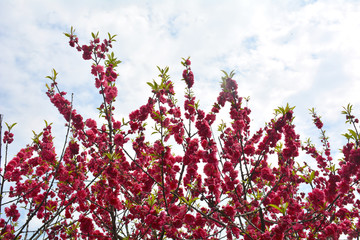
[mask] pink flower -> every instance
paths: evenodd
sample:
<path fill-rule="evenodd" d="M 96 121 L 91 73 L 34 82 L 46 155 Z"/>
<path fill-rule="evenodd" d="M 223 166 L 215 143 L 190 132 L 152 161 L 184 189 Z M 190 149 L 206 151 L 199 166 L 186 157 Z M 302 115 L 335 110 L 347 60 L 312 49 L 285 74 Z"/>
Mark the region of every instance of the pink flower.
<path fill-rule="evenodd" d="M 3 142 L 6 144 L 11 144 L 13 141 L 14 140 L 13 137 L 14 136 L 13 133 L 8 132 L 10 131 L 5 131 L 4 134 Z"/>
<path fill-rule="evenodd" d="M 206 231 L 202 228 L 199 228 L 195 230 L 194 233 L 193 237 L 196 239 L 206 239 L 208 235 Z"/>
<path fill-rule="evenodd" d="M 122 146 L 124 143 L 124 138 L 122 134 L 116 134 L 114 138 L 114 143 L 118 146 Z"/>
<path fill-rule="evenodd" d="M 52 163 L 56 160 L 56 156 L 53 150 L 44 149 L 42 152 L 42 156 L 43 160 L 47 161 L 51 163 Z"/>
<path fill-rule="evenodd" d="M 85 190 L 81 190 L 77 192 L 77 196 L 80 201 L 84 201 L 87 195 L 87 194 Z"/>
<path fill-rule="evenodd" d="M 346 194 L 349 190 L 350 188 L 349 181 L 348 181 L 345 179 L 343 179 L 338 185 L 339 190 L 341 193 Z"/>
<path fill-rule="evenodd" d="M 217 171 L 215 165 L 210 163 L 207 163 L 204 167 L 204 171 L 205 175 L 209 176 L 213 176 L 215 175 Z"/>
<path fill-rule="evenodd" d="M 252 145 L 246 145 L 244 149 L 244 153 L 250 156 L 254 155 L 255 151 L 255 147 Z"/>
<path fill-rule="evenodd" d="M 228 205 L 224 207 L 224 213 L 232 219 L 234 218 L 236 212 L 235 211 L 234 207 L 229 205 Z"/>
<path fill-rule="evenodd" d="M 115 86 L 113 87 L 106 87 L 104 91 L 105 95 L 105 98 L 107 103 L 110 104 L 111 100 L 112 102 L 113 100 L 117 95 L 118 92 L 116 87 Z"/>
<path fill-rule="evenodd" d="M 193 225 L 195 221 L 195 217 L 194 216 L 190 214 L 186 214 L 184 218 L 184 222 L 189 225 Z"/>
<path fill-rule="evenodd" d="M 225 88 L 226 90 L 233 91 L 237 90 L 238 86 L 235 80 L 234 80 L 230 78 L 228 78 L 227 80 L 226 78 L 226 83 Z"/>
<path fill-rule="evenodd" d="M 86 126 L 89 128 L 96 128 L 97 126 L 97 124 L 95 120 L 91 119 L 87 119 L 86 122 Z"/>
<path fill-rule="evenodd" d="M 9 207 L 11 208 L 7 207 L 5 209 L 5 213 L 7 217 L 11 217 L 14 222 L 15 222 L 19 219 L 20 215 L 19 211 L 17 210 L 17 206 L 14 204 L 13 204 Z"/>
<path fill-rule="evenodd" d="M 224 173 L 229 171 L 233 170 L 233 164 L 229 161 L 228 161 L 224 163 L 223 171 Z"/>
<path fill-rule="evenodd" d="M 86 217 L 81 214 L 79 218 L 80 226 L 80 230 L 85 234 L 91 234 L 94 230 L 94 226 L 92 220 L 90 218 Z"/>
<path fill-rule="evenodd" d="M 323 207 L 325 202 L 325 195 L 324 191 L 321 190 L 317 188 L 316 188 L 311 192 L 309 194 L 309 199 L 312 204 L 316 207 Z"/>
<path fill-rule="evenodd" d="M 83 58 L 84 60 L 88 60 L 92 59 L 91 55 L 92 51 L 92 47 L 90 46 L 84 45 L 80 48 L 83 50 Z"/>
<path fill-rule="evenodd" d="M 199 131 L 199 136 L 201 136 L 203 138 L 210 138 L 211 136 L 211 130 L 209 124 L 206 120 L 200 120 L 198 121 L 197 121 L 195 125 L 196 127 Z"/>
<path fill-rule="evenodd" d="M 180 219 L 176 219 L 173 223 L 173 226 L 176 228 L 181 228 L 183 223 Z"/>
<path fill-rule="evenodd" d="M 183 77 L 189 89 L 190 88 L 193 86 L 194 82 L 194 76 L 192 71 L 184 70 L 183 73 Z"/>
<path fill-rule="evenodd" d="M 323 124 L 319 117 L 316 117 L 314 120 L 314 122 L 317 128 L 320 129 L 323 127 Z"/>
<path fill-rule="evenodd" d="M 93 130 L 88 130 L 87 129 L 86 134 L 88 138 L 88 141 L 91 143 L 95 140 L 96 136 L 96 135 Z"/>
<path fill-rule="evenodd" d="M 91 73 L 95 76 L 98 76 L 98 74 L 103 74 L 104 72 L 104 67 L 100 65 L 94 65 L 90 66 L 92 67 Z"/>
<path fill-rule="evenodd" d="M 113 123 L 113 129 L 120 129 L 121 125 L 121 122 L 120 121 L 116 121 L 114 122 Z"/>
<path fill-rule="evenodd" d="M 69 141 L 69 148 L 72 155 L 73 156 L 79 153 L 79 144 L 78 144 L 75 142 L 71 141 L 70 143 Z"/>
<path fill-rule="evenodd" d="M 262 178 L 271 182 L 275 180 L 275 177 L 272 172 L 270 168 L 266 167 L 262 169 L 261 172 L 261 176 Z"/>
<path fill-rule="evenodd" d="M 180 210 L 178 206 L 176 205 L 172 205 L 169 209 L 169 214 L 172 216 L 174 216 L 178 214 Z"/>

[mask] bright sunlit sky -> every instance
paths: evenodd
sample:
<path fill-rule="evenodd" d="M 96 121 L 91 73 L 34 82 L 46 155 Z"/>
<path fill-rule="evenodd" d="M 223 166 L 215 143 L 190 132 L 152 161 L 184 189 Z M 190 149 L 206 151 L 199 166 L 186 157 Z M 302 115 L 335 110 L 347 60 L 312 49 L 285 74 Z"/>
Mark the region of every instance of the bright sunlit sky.
<path fill-rule="evenodd" d="M 313 125 L 308 109 L 315 107 L 321 116 L 334 147 L 338 148 L 343 140 L 340 135 L 347 129 L 341 114 L 342 107 L 352 102 L 356 113 L 360 113 L 360 1 L 309 1 L 303 0 L 281 1 L 211 1 L 63 1 L 39 1 L 1 0 L 0 5 L 0 43 L 1 47 L 0 64 L 0 113 L 4 115 L 4 121 L 9 123 L 18 122 L 14 129 L 15 139 L 11 154 L 31 141 L 32 131 L 40 132 L 44 125 L 44 119 L 54 123 L 55 136 L 59 144 L 63 139 L 65 131 L 64 121 L 46 96 L 45 78 L 54 67 L 59 73 L 58 82 L 61 90 L 74 94 L 74 107 L 86 118 L 97 118 L 96 108 L 100 102 L 90 71 L 91 62 L 82 60 L 81 54 L 69 46 L 65 34 L 73 25 L 82 44 L 87 44 L 91 37 L 91 32 L 99 31 L 101 39 L 109 33 L 118 35 L 112 49 L 122 62 L 118 69 L 120 75 L 118 80 L 119 97 L 116 104 L 119 119 L 146 102 L 151 93 L 147 82 L 157 78 L 158 72 L 157 67 L 170 66 L 169 72 L 175 84 L 177 95 L 181 101 L 185 85 L 181 78 L 181 58 L 190 56 L 195 77 L 194 91 L 200 101 L 200 107 L 209 111 L 220 90 L 221 70 L 235 70 L 240 96 L 250 96 L 249 106 L 252 110 L 251 116 L 257 129 L 272 118 L 273 109 L 288 104 L 295 107 L 295 123 L 303 141 L 307 136 L 318 140 L 318 133 Z"/>

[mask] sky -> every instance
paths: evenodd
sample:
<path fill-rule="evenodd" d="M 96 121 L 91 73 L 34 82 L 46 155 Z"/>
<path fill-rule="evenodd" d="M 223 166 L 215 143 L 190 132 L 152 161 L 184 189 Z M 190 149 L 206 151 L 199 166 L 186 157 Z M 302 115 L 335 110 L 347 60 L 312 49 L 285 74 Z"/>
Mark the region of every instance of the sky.
<path fill-rule="evenodd" d="M 209 111 L 220 90 L 221 70 L 234 71 L 239 87 L 239 95 L 245 97 L 250 96 L 251 120 L 255 131 L 273 117 L 273 110 L 288 103 L 295 108 L 295 123 L 302 140 L 311 137 L 316 141 L 319 135 L 312 123 L 308 109 L 314 107 L 321 116 L 335 153 L 345 140 L 341 135 L 347 128 L 344 117 L 341 113 L 342 107 L 350 103 L 354 105 L 355 114 L 360 114 L 360 46 L 360 1 L 333 0 L 315 1 L 298 0 L 288 1 L 237 1 L 233 0 L 215 1 L 211 0 L 197 1 L 110 1 L 41 1 L 1 0 L 0 5 L 0 43 L 1 47 L 0 62 L 0 113 L 4 115 L 4 121 L 18 124 L 14 127 L 15 141 L 9 151 L 10 157 L 31 141 L 32 130 L 39 133 L 44 126 L 44 119 L 53 124 L 56 145 L 61 145 L 65 135 L 64 121 L 46 96 L 46 76 L 51 74 L 52 67 L 58 72 L 59 88 L 69 94 L 74 93 L 73 105 L 84 117 L 97 119 L 98 114 L 96 110 L 101 100 L 94 86 L 94 80 L 90 72 L 91 62 L 83 60 L 80 54 L 68 45 L 64 32 L 69 32 L 71 25 L 75 28 L 81 44 L 88 44 L 92 32 L 98 32 L 101 38 L 106 37 L 108 32 L 117 36 L 113 46 L 114 53 L 122 62 L 118 68 L 119 77 L 117 84 L 119 92 L 116 104 L 116 116 L 120 119 L 146 102 L 151 93 L 147 82 L 157 79 L 158 71 L 156 65 L 162 68 L 169 66 L 169 72 L 179 99 L 183 99 L 185 83 L 181 79 L 182 66 L 180 59 L 190 57 L 195 78 L 194 92 L 200 101 L 200 107 Z"/>

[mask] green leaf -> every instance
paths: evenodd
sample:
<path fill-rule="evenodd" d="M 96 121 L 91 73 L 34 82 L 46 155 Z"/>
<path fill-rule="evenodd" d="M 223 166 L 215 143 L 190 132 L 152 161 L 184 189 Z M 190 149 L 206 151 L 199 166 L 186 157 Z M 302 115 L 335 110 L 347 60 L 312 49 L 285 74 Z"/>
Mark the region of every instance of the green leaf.
<path fill-rule="evenodd" d="M 195 109 L 197 110 L 199 107 L 199 99 L 195 104 Z"/>
<path fill-rule="evenodd" d="M 58 74 L 55 69 L 52 69 L 52 76 L 46 76 L 46 78 L 48 78 L 54 81 L 55 81 L 56 78 Z"/>
<path fill-rule="evenodd" d="M 226 127 L 226 123 L 223 122 L 223 119 L 221 124 L 219 124 L 218 129 L 219 132 L 223 132 Z"/>
<path fill-rule="evenodd" d="M 181 199 L 179 200 L 187 204 L 188 206 L 189 204 L 185 197 L 181 196 L 179 198 Z"/>
<path fill-rule="evenodd" d="M 147 200 L 147 201 L 151 207 L 152 206 L 155 204 L 156 197 L 155 194 L 151 193 L 151 194 Z"/>
<path fill-rule="evenodd" d="M 287 201 L 284 205 L 283 203 L 283 214 L 285 215 L 287 209 L 289 204 Z"/>
<path fill-rule="evenodd" d="M 309 181 L 307 177 L 303 175 L 298 175 L 303 179 L 305 179 L 303 180 L 307 183 L 309 183 Z"/>
<path fill-rule="evenodd" d="M 121 62 L 119 59 L 118 61 L 114 54 L 114 52 L 109 53 L 111 54 L 107 54 L 107 60 L 105 61 L 105 65 L 108 66 L 110 64 L 114 65 L 113 66 L 113 68 L 116 68 L 118 64 L 122 63 Z"/>
<path fill-rule="evenodd" d="M 268 205 L 280 211 L 281 213 L 282 211 L 282 209 L 280 207 L 273 204 L 270 204 Z"/>
<path fill-rule="evenodd" d="M 114 158 L 113 154 L 109 153 L 104 153 L 103 155 L 109 158 L 109 160 L 113 160 L 113 156 Z"/>
<path fill-rule="evenodd" d="M 95 35 L 93 32 L 91 34 L 93 38 L 94 39 L 98 38 L 99 33 L 98 31 Z"/>
<path fill-rule="evenodd" d="M 349 133 L 350 131 L 351 137 L 352 135 L 354 140 L 358 140 L 359 137 L 354 130 L 350 129 L 348 129 Z"/>
<path fill-rule="evenodd" d="M 36 143 L 40 142 L 39 141 L 39 138 L 42 136 L 43 132 L 42 132 L 38 134 L 34 133 L 36 132 L 32 130 L 33 134 L 34 134 L 34 138 L 32 140 Z"/>
<path fill-rule="evenodd" d="M 52 125 L 52 123 L 48 124 L 48 123 L 45 119 L 44 121 L 47 128 L 49 125 Z"/>
<path fill-rule="evenodd" d="M 155 90 L 154 87 L 154 85 L 152 83 L 148 82 L 146 83 L 154 90 Z"/>
<path fill-rule="evenodd" d="M 312 171 L 310 175 L 310 182 L 312 182 L 315 177 L 315 171 Z"/>
<path fill-rule="evenodd" d="M 122 120 L 122 124 L 125 125 L 125 120 L 123 116 Z"/>
<path fill-rule="evenodd" d="M 221 79 L 225 80 L 229 78 L 233 78 L 235 74 L 233 69 L 230 73 L 229 75 L 226 71 L 222 70 L 221 70 L 224 74 L 225 76 Z"/>
<path fill-rule="evenodd" d="M 5 122 L 6 125 L 8 129 L 8 131 L 12 131 L 10 130 L 18 123 L 13 123 L 13 124 L 9 126 L 8 123 Z"/>
<path fill-rule="evenodd" d="M 109 40 L 114 41 L 112 42 L 116 42 L 115 37 L 118 35 L 112 35 L 112 37 L 109 33 Z"/>
<path fill-rule="evenodd" d="M 161 119 L 161 118 L 160 114 L 155 111 L 153 112 L 155 116 L 154 119 Z"/>
<path fill-rule="evenodd" d="M 275 148 L 275 152 L 280 153 L 282 152 L 283 147 L 283 143 L 282 142 L 278 142 Z"/>
<path fill-rule="evenodd" d="M 352 137 L 348 134 L 346 133 L 341 135 L 343 136 L 348 140 L 352 139 L 350 138 Z"/>
<path fill-rule="evenodd" d="M 269 206 L 271 206 L 275 208 L 280 211 L 283 215 L 285 215 L 287 208 L 289 204 L 288 202 L 285 203 L 280 206 L 282 207 L 277 206 L 273 204 L 269 204 Z"/>
<path fill-rule="evenodd" d="M 193 198 L 189 200 L 189 204 L 192 205 L 195 201 L 199 199 L 200 198 L 197 197 Z"/>

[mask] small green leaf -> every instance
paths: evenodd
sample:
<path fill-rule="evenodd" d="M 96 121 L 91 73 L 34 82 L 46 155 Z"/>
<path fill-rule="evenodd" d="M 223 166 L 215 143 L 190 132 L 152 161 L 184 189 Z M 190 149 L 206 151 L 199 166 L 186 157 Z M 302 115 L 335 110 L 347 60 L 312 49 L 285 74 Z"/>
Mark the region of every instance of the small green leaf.
<path fill-rule="evenodd" d="M 284 205 L 283 203 L 283 214 L 285 215 L 287 209 L 289 204 L 287 201 Z"/>
<path fill-rule="evenodd" d="M 341 135 L 344 136 L 346 138 L 348 139 L 346 140 L 350 140 L 351 138 L 352 137 L 348 134 L 346 133 Z"/>
<path fill-rule="evenodd" d="M 305 179 L 303 180 L 307 183 L 309 183 L 309 182 L 308 178 L 303 175 L 298 175 L 303 179 Z"/>
<path fill-rule="evenodd" d="M 185 197 L 181 196 L 179 198 L 181 199 L 179 200 L 187 204 L 188 206 L 189 204 Z"/>
<path fill-rule="evenodd" d="M 312 182 L 315 177 L 315 171 L 312 171 L 310 175 L 310 182 Z"/>
<path fill-rule="evenodd" d="M 148 82 L 146 83 L 154 90 L 155 90 L 154 87 L 154 85 L 152 83 Z"/>
<path fill-rule="evenodd" d="M 155 204 L 156 197 L 155 194 L 151 193 L 151 194 L 147 200 L 147 201 L 151 207 L 152 206 Z"/>
<path fill-rule="evenodd" d="M 350 131 L 351 137 L 352 135 L 354 140 L 358 140 L 359 137 L 354 130 L 350 129 L 348 129 L 349 133 Z"/>
<path fill-rule="evenodd" d="M 5 122 L 6 125 L 8 129 L 8 131 L 12 131 L 10 130 L 18 123 L 13 123 L 13 124 L 9 126 L 8 123 Z"/>
<path fill-rule="evenodd" d="M 273 204 L 270 204 L 268 205 L 280 211 L 281 213 L 282 211 L 282 209 L 280 207 Z"/>
<path fill-rule="evenodd" d="M 116 41 L 115 38 L 117 35 L 114 35 L 110 37 L 110 40 L 114 42 Z"/>
<path fill-rule="evenodd" d="M 197 197 L 193 198 L 189 200 L 189 204 L 192 205 L 195 201 L 199 199 L 200 198 Z"/>

